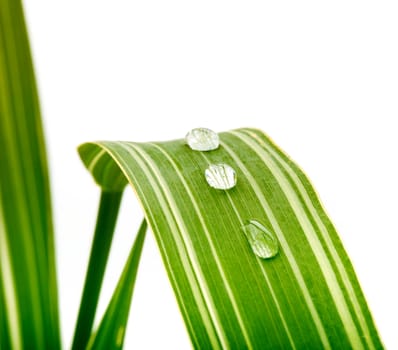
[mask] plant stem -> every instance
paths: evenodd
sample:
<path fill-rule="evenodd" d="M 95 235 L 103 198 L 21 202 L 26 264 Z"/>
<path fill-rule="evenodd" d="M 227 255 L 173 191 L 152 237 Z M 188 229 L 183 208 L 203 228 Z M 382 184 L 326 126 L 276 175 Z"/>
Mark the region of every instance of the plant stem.
<path fill-rule="evenodd" d="M 112 192 L 102 191 L 101 196 L 94 237 L 91 250 L 89 264 L 87 271 L 81 303 L 72 346 L 72 350 L 84 349 L 90 337 L 93 324 L 106 265 L 110 249 L 117 217 L 123 192 Z"/>

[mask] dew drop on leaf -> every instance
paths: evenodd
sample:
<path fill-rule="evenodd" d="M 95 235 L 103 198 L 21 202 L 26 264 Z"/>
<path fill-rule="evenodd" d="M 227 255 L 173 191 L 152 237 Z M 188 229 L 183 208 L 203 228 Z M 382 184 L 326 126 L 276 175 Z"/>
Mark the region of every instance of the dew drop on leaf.
<path fill-rule="evenodd" d="M 219 138 L 218 134 L 211 130 L 206 128 L 196 128 L 187 133 L 185 138 L 186 142 L 192 150 L 201 151 L 209 151 L 217 149 L 219 146 Z"/>
<path fill-rule="evenodd" d="M 259 257 L 263 259 L 268 259 L 273 257 L 278 254 L 279 250 L 279 245 L 275 234 L 263 226 L 262 224 L 255 220 L 249 220 L 241 227 L 250 245 L 253 252 Z"/>
<path fill-rule="evenodd" d="M 205 177 L 207 182 L 211 187 L 216 189 L 227 190 L 232 188 L 236 186 L 237 180 L 236 173 L 234 169 L 230 166 L 221 162 L 220 164 L 211 164 L 205 171 Z"/>

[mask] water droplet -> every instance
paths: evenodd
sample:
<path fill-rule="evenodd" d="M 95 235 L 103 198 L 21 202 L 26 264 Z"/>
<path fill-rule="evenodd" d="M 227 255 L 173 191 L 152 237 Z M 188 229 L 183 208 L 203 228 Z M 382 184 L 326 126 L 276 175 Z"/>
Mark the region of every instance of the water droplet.
<path fill-rule="evenodd" d="M 217 149 L 219 146 L 219 138 L 218 134 L 211 130 L 206 128 L 196 128 L 187 133 L 185 138 L 186 142 L 192 150 L 203 151 L 209 151 Z"/>
<path fill-rule="evenodd" d="M 251 247 L 253 252 L 259 257 L 263 259 L 268 259 L 273 257 L 279 253 L 279 247 L 277 239 L 275 235 L 256 220 L 249 220 L 241 227 Z"/>
<path fill-rule="evenodd" d="M 232 167 L 223 163 L 218 164 L 211 164 L 205 171 L 205 177 L 208 184 L 212 187 L 216 189 L 228 190 L 235 187 L 237 180 L 236 173 Z"/>

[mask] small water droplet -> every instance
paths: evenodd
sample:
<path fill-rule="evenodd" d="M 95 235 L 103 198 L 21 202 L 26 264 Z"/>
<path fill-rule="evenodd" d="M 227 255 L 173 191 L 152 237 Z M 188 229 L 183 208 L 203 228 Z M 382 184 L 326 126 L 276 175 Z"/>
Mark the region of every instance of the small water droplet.
<path fill-rule="evenodd" d="M 241 227 L 251 247 L 253 252 L 259 257 L 263 259 L 268 259 L 273 257 L 278 254 L 279 250 L 279 245 L 276 236 L 259 222 L 255 220 L 249 220 Z"/>
<path fill-rule="evenodd" d="M 196 128 L 187 133 L 185 138 L 186 142 L 192 150 L 203 151 L 209 151 L 217 149 L 219 146 L 219 138 L 218 134 L 211 130 L 206 128 Z"/>
<path fill-rule="evenodd" d="M 221 162 L 220 164 L 211 164 L 205 171 L 205 177 L 208 184 L 212 187 L 216 189 L 228 190 L 235 187 L 237 180 L 236 173 L 234 169 L 230 166 Z"/>

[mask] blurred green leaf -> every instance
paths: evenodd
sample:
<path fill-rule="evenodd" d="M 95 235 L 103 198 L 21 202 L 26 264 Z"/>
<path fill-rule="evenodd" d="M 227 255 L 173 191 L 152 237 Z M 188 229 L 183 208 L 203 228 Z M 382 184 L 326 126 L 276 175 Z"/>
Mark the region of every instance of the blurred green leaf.
<path fill-rule="evenodd" d="M 55 270 L 54 241 L 47 163 L 36 85 L 22 8 L 20 0 L 0 0 L 0 203 L 1 267 L 2 271 L 0 283 L 6 305 L 4 318 L 13 348 L 56 349 L 60 348 L 56 274 Z"/>

